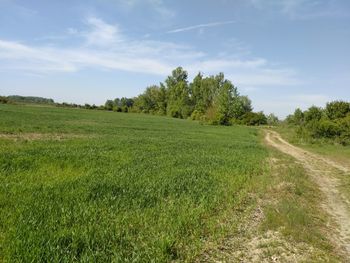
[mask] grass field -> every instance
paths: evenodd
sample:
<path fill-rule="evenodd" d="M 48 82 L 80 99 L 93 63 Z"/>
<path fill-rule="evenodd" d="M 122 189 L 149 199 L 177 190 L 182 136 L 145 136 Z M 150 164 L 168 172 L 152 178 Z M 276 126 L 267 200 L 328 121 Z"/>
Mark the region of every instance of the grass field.
<path fill-rule="evenodd" d="M 222 260 L 227 261 L 256 260 L 268 262 L 278 257 L 282 261 L 295 260 L 317 263 L 320 258 L 326 262 L 340 262 L 338 254 L 325 234 L 329 222 L 326 215 L 318 205 L 321 193 L 300 166 L 292 159 L 263 144 L 263 132 L 258 129 L 240 126 L 207 126 L 191 121 L 146 115 L 28 105 L 0 105 L 0 262 L 189 262 Z"/>
<path fill-rule="evenodd" d="M 224 127 L 204 126 L 191 121 L 144 115 L 31 106 L 0 105 L 0 261 L 51 262 L 92 261 L 96 262 L 145 261 L 191 260 L 201 251 L 207 240 L 214 240 L 225 235 L 231 227 L 221 223 L 247 205 L 247 195 L 265 169 L 265 162 L 268 152 L 259 142 L 257 130 L 245 127 Z"/>

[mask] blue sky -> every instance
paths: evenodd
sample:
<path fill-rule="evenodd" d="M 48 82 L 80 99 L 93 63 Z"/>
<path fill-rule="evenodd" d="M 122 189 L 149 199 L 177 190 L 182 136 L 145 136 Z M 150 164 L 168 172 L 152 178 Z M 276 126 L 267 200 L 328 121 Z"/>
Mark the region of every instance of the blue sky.
<path fill-rule="evenodd" d="M 241 94 L 248 95 L 253 101 L 254 109 L 268 113 L 273 112 L 282 118 L 298 107 L 305 108 L 312 105 L 324 105 L 327 101 L 337 99 L 350 100 L 350 0 L 194 0 L 190 1 L 144 0 L 66 0 L 56 1 L 50 0 L 24 1 L 0 0 L 0 95 L 16 94 L 49 97 L 58 101 L 103 104 L 107 98 L 136 96 L 149 85 L 160 83 L 176 66 L 182 66 L 189 72 L 191 79 L 199 70 L 206 75 L 222 72 L 237 86 Z"/>

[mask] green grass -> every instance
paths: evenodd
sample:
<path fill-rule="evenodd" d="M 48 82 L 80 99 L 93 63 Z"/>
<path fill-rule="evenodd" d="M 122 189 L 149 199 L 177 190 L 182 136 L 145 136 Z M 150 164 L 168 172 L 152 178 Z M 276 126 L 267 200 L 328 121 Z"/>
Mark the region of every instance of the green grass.
<path fill-rule="evenodd" d="M 315 184 L 309 177 L 301 165 L 296 163 L 293 158 L 271 149 L 271 156 L 276 160 L 272 167 L 270 179 L 271 183 L 266 192 L 266 199 L 269 200 L 264 206 L 265 218 L 259 229 L 264 233 L 269 230 L 278 231 L 284 236 L 288 243 L 288 246 L 298 251 L 296 256 L 300 256 L 299 262 L 341 262 L 341 258 L 337 254 L 326 233 L 329 231 L 329 217 L 318 204 L 323 197 L 320 191 Z"/>
<path fill-rule="evenodd" d="M 224 127 L 206 126 L 190 121 L 145 115 L 46 107 L 11 105 L 0 105 L 0 261 L 23 262 L 104 262 L 141 261 L 145 262 L 186 261 L 192 260 L 201 251 L 207 240 L 220 238 L 228 233 L 230 226 L 221 223 L 247 205 L 246 199 L 257 179 L 264 173 L 267 150 L 260 144 L 257 130 L 245 127 Z M 14 133 L 18 139 L 9 136 Z M 63 139 L 56 139 L 63 134 Z"/>
<path fill-rule="evenodd" d="M 311 152 L 313 152 L 336 162 L 350 169 L 350 145 L 345 146 L 327 141 L 315 140 L 317 141 L 307 141 L 299 139 L 294 129 L 290 127 L 284 127 L 282 126 L 277 129 L 280 134 L 287 140 L 292 143 L 301 147 Z M 343 173 L 339 171 L 337 174 L 333 174 L 340 180 L 339 186 L 339 190 L 343 192 L 344 196 L 347 196 L 348 200 L 350 200 L 350 178 L 349 173 Z"/>
<path fill-rule="evenodd" d="M 350 165 L 350 145 L 344 146 L 340 144 L 332 143 L 331 140 L 307 140 L 298 138 L 294 127 L 281 126 L 276 129 L 280 134 L 290 142 L 306 149 L 322 155 L 331 159 L 338 161 L 347 165 Z"/>

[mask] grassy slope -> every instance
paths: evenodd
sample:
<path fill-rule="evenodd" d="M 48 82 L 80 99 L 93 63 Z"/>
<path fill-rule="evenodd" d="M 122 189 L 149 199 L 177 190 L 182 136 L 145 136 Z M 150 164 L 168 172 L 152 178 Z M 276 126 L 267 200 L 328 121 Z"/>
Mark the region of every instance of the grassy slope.
<path fill-rule="evenodd" d="M 227 233 L 229 226 L 219 223 L 233 216 L 236 211 L 247 206 L 246 197 L 265 170 L 264 161 L 268 153 L 260 143 L 256 130 L 244 127 L 224 127 L 202 126 L 195 122 L 142 115 L 45 107 L 0 105 L 0 206 L 0 260 L 44 262 L 81 260 L 85 261 L 149 261 L 156 258 L 158 262 L 174 259 L 189 260 L 199 252 L 206 240 L 219 238 Z M 23 135 L 22 139 L 13 140 L 5 137 L 10 133 Z M 57 140 L 57 134 L 66 134 L 65 140 Z M 55 135 L 40 137 L 44 133 Z"/>

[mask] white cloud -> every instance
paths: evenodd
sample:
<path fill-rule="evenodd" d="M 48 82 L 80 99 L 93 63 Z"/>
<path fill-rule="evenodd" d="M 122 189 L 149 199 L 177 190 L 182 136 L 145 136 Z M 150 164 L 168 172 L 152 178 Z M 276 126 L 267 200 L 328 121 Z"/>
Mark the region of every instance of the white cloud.
<path fill-rule="evenodd" d="M 197 29 L 201 29 L 211 27 L 215 27 L 230 24 L 235 23 L 235 21 L 231 20 L 227 21 L 220 21 L 209 23 L 199 24 L 186 27 L 179 28 L 168 31 L 166 32 L 169 33 L 177 33 L 181 32 L 194 30 Z"/>
<path fill-rule="evenodd" d="M 81 34 L 86 37 L 88 46 L 89 45 L 94 45 L 104 47 L 109 46 L 116 43 L 124 40 L 119 28 L 117 25 L 111 25 L 98 18 L 94 17 L 88 17 L 86 22 L 90 27 L 90 31 Z"/>
<path fill-rule="evenodd" d="M 63 47 L 48 45 L 28 45 L 14 41 L 0 40 L 0 70 L 15 70 L 33 74 L 45 74 L 57 72 L 75 72 L 87 68 L 115 70 L 152 74 L 167 76 L 175 66 L 181 65 L 193 75 L 200 71 L 206 74 L 215 74 L 222 71 L 237 85 L 242 87 L 271 86 L 285 86 L 299 84 L 295 70 L 273 66 L 265 58 L 254 58 L 244 59 L 232 56 L 209 55 L 190 46 L 182 45 L 170 42 L 145 39 L 139 40 L 129 39 L 120 29 L 117 25 L 111 25 L 96 17 L 88 17 L 86 21 L 87 29 L 79 31 L 75 29 L 68 29 L 67 38 L 74 37 L 81 41 L 78 45 L 71 47 Z"/>

